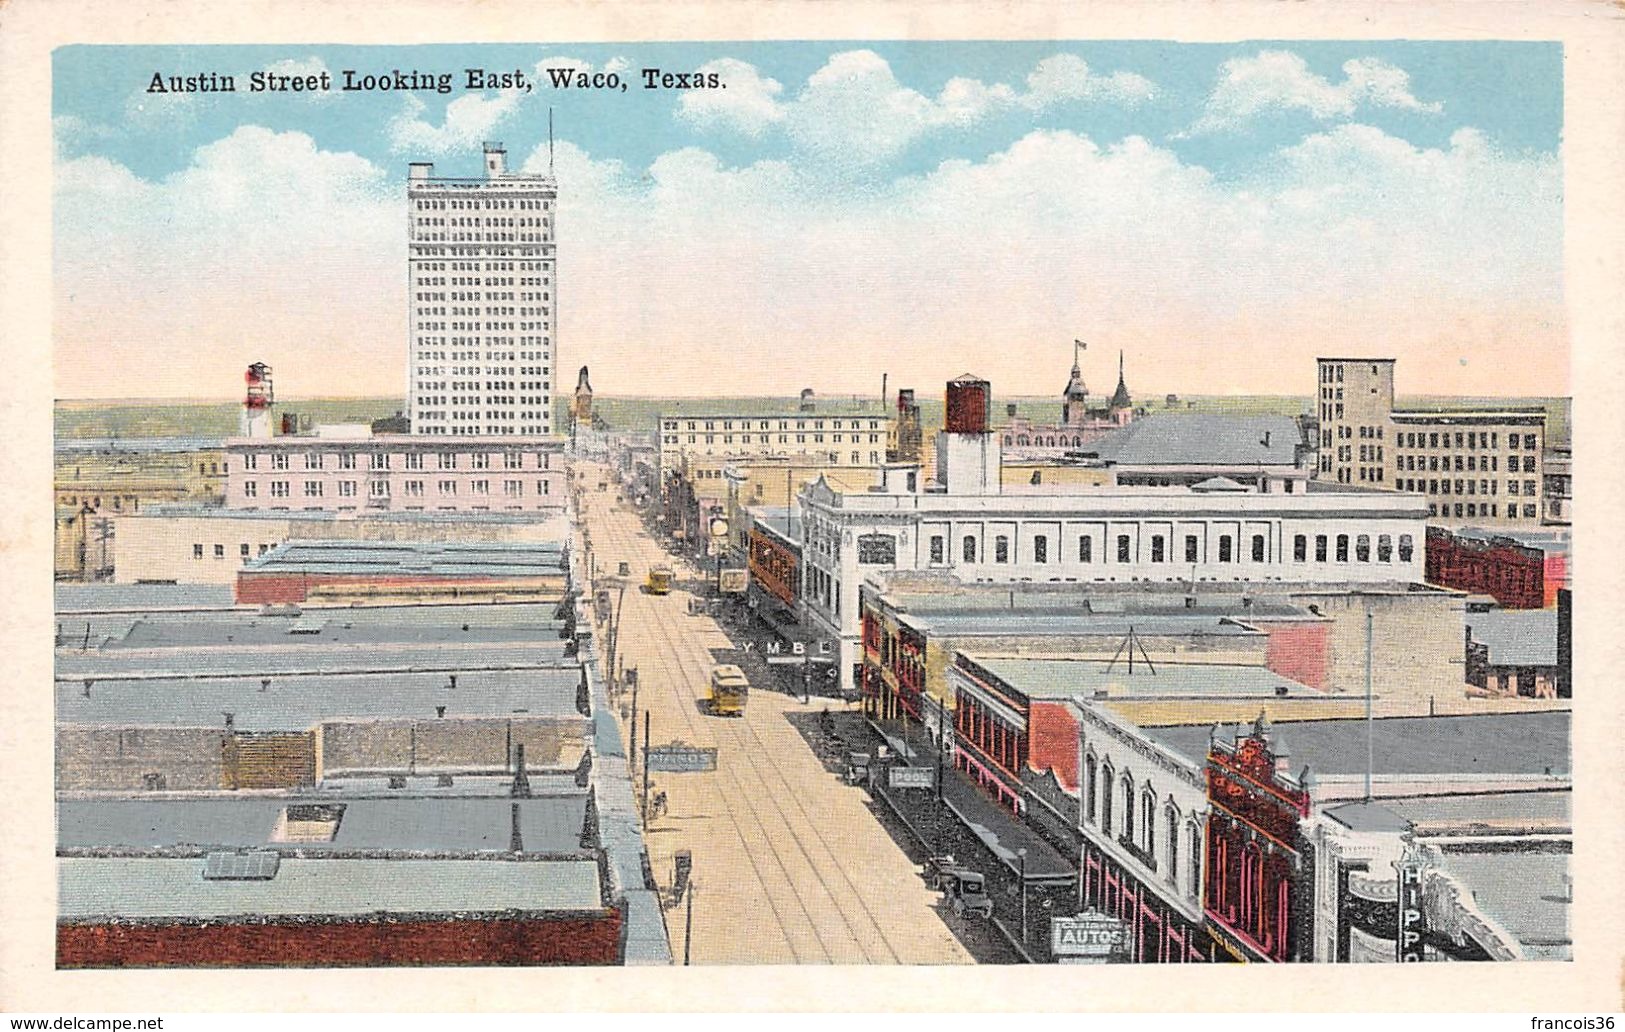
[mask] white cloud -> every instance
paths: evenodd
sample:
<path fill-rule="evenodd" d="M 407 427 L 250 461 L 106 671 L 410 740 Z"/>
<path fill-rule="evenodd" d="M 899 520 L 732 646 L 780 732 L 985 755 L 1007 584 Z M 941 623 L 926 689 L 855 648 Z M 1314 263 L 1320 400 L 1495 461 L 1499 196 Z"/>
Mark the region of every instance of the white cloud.
<path fill-rule="evenodd" d="M 64 114 L 53 117 L 52 124 L 54 145 L 59 155 L 96 144 L 110 141 L 119 137 L 121 133 L 112 127 L 97 123 L 92 123 L 74 114 Z"/>
<path fill-rule="evenodd" d="M 478 149 L 483 140 L 490 138 L 494 129 L 517 109 L 523 93 L 516 90 L 501 90 L 490 94 L 470 93 L 448 102 L 440 125 L 429 124 L 422 116 L 428 106 L 415 95 L 407 94 L 402 110 L 389 122 L 386 130 L 391 150 L 401 154 L 438 156 Z"/>
<path fill-rule="evenodd" d="M 1248 121 L 1268 112 L 1298 110 L 1320 120 L 1351 116 L 1362 107 L 1382 107 L 1432 113 L 1442 111 L 1442 103 L 1419 101 L 1410 91 L 1409 74 L 1402 69 L 1376 58 L 1353 59 L 1343 63 L 1344 81 L 1336 84 L 1310 70 L 1303 57 L 1287 51 L 1262 51 L 1252 57 L 1229 59 L 1220 68 L 1219 79 L 1206 100 L 1202 114 L 1183 136 L 1238 128 Z"/>
<path fill-rule="evenodd" d="M 889 370 L 926 389 L 934 377 L 971 367 L 998 377 L 1000 391 L 1046 391 L 1072 337 L 1090 334 L 1130 347 L 1130 384 L 1141 361 L 1163 390 L 1276 390 L 1321 347 L 1425 344 L 1440 366 L 1407 365 L 1407 376 L 1438 375 L 1443 390 L 1464 346 L 1475 362 L 1517 363 L 1516 347 L 1561 347 L 1561 168 L 1555 154 L 1505 154 L 1475 130 L 1460 130 L 1445 147 L 1420 148 L 1368 125 L 1340 125 L 1270 154 L 1244 181 L 1225 180 L 1138 136 L 1106 146 L 1071 131 L 1033 131 L 985 160 L 952 160 L 920 175 L 877 181 L 869 193 L 836 193 L 801 160 L 730 166 L 700 147 L 667 152 L 645 167 L 594 158 L 566 139 L 558 142 L 561 366 L 590 362 L 616 393 L 717 393 L 749 370 L 753 382 L 855 390 Z M 400 177 L 354 155 L 322 151 L 304 135 L 247 127 L 198 151 L 187 169 L 153 183 L 102 157 L 60 160 L 56 174 L 59 375 L 93 380 L 109 345 L 141 347 L 153 394 L 195 394 L 220 377 L 232 382 L 246 352 L 316 379 L 321 390 L 398 391 L 405 304 L 399 266 L 405 250 Z M 547 167 L 545 144 L 521 163 L 530 172 Z M 1194 339 L 1248 343 L 1206 350 L 1186 347 Z M 1274 371 L 1255 372 L 1250 355 L 1268 354 Z M 170 368 L 194 370 L 178 383 L 163 380 Z"/>
<path fill-rule="evenodd" d="M 721 127 L 758 138 L 771 128 L 782 127 L 792 142 L 812 157 L 833 163 L 871 166 L 886 163 L 929 134 L 969 127 L 1000 113 L 1017 110 L 1036 113 L 1064 103 L 1101 100 L 1132 106 L 1152 98 L 1156 91 L 1152 82 L 1134 73 L 1095 74 L 1077 55 L 1061 54 L 1042 59 L 1026 78 L 1026 89 L 964 77 L 951 78 L 933 98 L 899 82 L 887 60 L 868 49 L 835 53 L 792 98 L 782 98 L 783 86 L 745 62 L 727 58 L 709 63 L 700 70 L 721 72 L 728 89 L 689 93 L 679 103 L 678 116 L 704 128 Z"/>
<path fill-rule="evenodd" d="M 405 312 L 400 293 L 403 203 L 398 180 L 358 155 L 320 150 L 306 134 L 243 125 L 231 135 L 198 148 L 187 167 L 157 181 L 145 180 L 117 162 L 91 155 L 57 162 L 54 180 L 54 278 L 59 381 L 69 396 L 86 393 L 111 355 L 141 356 L 139 393 L 161 397 L 225 392 L 248 360 L 264 357 L 308 394 L 331 392 L 349 378 L 363 383 L 384 361 L 398 367 Z"/>
<path fill-rule="evenodd" d="M 751 137 L 758 137 L 784 120 L 784 110 L 779 99 L 784 87 L 777 80 L 762 75 L 752 64 L 731 58 L 724 58 L 704 63 L 696 71 L 702 75 L 717 74 L 727 89 L 688 91 L 679 99 L 678 116 L 701 128 L 727 128 Z"/>
<path fill-rule="evenodd" d="M 127 124 L 136 129 L 146 131 L 177 131 L 190 127 L 197 119 L 200 106 L 199 98 L 202 94 L 178 92 L 149 93 L 145 84 L 134 89 L 126 98 L 124 106 L 124 117 Z"/>

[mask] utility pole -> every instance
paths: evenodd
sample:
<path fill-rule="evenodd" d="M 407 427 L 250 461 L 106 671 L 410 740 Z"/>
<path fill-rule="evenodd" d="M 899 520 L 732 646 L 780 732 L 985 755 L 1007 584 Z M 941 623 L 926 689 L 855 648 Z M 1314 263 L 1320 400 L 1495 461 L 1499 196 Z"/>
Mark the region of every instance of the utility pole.
<path fill-rule="evenodd" d="M 644 728 L 644 747 L 642 803 L 641 802 L 642 821 L 646 830 L 648 823 L 648 809 L 650 776 L 649 761 L 651 727 L 649 713 L 645 711 Z"/>
<path fill-rule="evenodd" d="M 693 903 L 695 892 L 695 886 L 691 874 L 686 893 L 686 907 L 683 964 L 688 967 L 691 962 Z"/>
<path fill-rule="evenodd" d="M 1369 804 L 1373 799 L 1374 734 L 1372 666 L 1373 632 L 1373 614 L 1368 601 L 1366 612 L 1366 649 L 1365 708 L 1367 739 L 1367 760 L 1364 784 L 1364 801 Z"/>

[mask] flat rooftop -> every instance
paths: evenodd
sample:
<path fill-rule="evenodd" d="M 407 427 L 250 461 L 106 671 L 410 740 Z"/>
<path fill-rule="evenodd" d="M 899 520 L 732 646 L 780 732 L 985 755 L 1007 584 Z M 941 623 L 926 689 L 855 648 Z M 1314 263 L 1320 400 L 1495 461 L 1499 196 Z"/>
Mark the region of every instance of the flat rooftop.
<path fill-rule="evenodd" d="M 1571 856 L 1565 851 L 1546 852 L 1513 850 L 1473 851 L 1445 850 L 1443 867 L 1471 891 L 1474 902 L 1519 941 L 1527 958 L 1540 961 L 1572 958 L 1569 881 L 1572 876 Z"/>
<path fill-rule="evenodd" d="M 234 605 L 234 592 L 231 585 L 153 584 L 115 584 L 105 583 L 85 584 L 57 583 L 54 589 L 54 606 L 57 613 L 72 612 L 98 612 L 140 609 L 204 609 L 229 608 Z"/>
<path fill-rule="evenodd" d="M 1554 609 L 1538 610 L 1494 610 L 1477 613 L 1468 612 L 1465 618 L 1473 640 L 1487 646 L 1488 662 L 1491 666 L 1556 666 L 1558 662 L 1558 612 Z"/>
<path fill-rule="evenodd" d="M 1571 770 L 1569 712 L 1387 718 L 1372 721 L 1375 775 L 1539 775 L 1568 776 Z M 1284 722 L 1274 725 L 1275 741 L 1286 743 L 1293 771 L 1307 764 L 1316 775 L 1357 775 L 1366 770 L 1366 723 L 1362 718 Z M 1206 760 L 1211 728 L 1197 725 L 1143 728 L 1142 735 L 1201 766 Z M 1227 738 L 1235 732 L 1230 728 L 1220 731 Z"/>
<path fill-rule="evenodd" d="M 299 540 L 282 543 L 242 565 L 238 576 L 290 574 L 380 576 L 395 575 L 453 577 L 511 577 L 563 575 L 566 567 L 562 542 L 525 543 L 521 542 L 489 543 L 334 541 Z"/>
<path fill-rule="evenodd" d="M 1108 698 L 1214 698 L 1255 697 L 1262 699 L 1285 698 L 1332 698 L 1297 681 L 1258 666 L 1212 663 L 1165 663 L 1153 661 L 1155 672 L 1141 659 L 1136 660 L 1134 673 L 1130 674 L 1126 657 L 1113 664 L 1096 661 L 1044 658 L 986 658 L 960 652 L 960 656 L 992 678 L 1032 699 Z M 1199 728 L 1205 737 L 1208 728 Z"/>
<path fill-rule="evenodd" d="M 1571 535 L 1565 531 L 1548 531 L 1518 528 L 1489 528 L 1469 526 L 1450 529 L 1444 532 L 1460 541 L 1469 541 L 1485 545 L 1500 541 L 1510 541 L 1524 547 L 1543 551 L 1567 553 L 1571 547 Z"/>
<path fill-rule="evenodd" d="M 1302 435 L 1296 420 L 1290 416 L 1195 414 L 1158 414 L 1142 417 L 1075 451 L 1080 455 L 1095 457 L 1108 464 L 1128 466 L 1204 466 L 1223 467 L 1246 466 L 1294 466 Z"/>
<path fill-rule="evenodd" d="M 413 859 L 283 858 L 269 880 L 215 880 L 202 877 L 205 858 L 66 857 L 58 859 L 58 920 L 83 920 L 100 917 L 128 919 L 206 919 L 394 914 L 429 914 L 602 909 L 598 866 L 595 860 Z"/>
<path fill-rule="evenodd" d="M 583 718 L 575 706 L 581 671 L 566 669 L 460 671 L 454 689 L 447 673 L 364 673 L 273 676 L 265 689 L 259 676 L 95 679 L 87 697 L 81 680 L 67 679 L 56 682 L 56 721 L 58 726 L 87 725 L 118 727 L 224 728 L 224 713 L 232 713 L 234 728 L 240 731 L 304 730 L 326 721 L 349 720 L 436 719 L 437 707 L 445 706 L 445 718 Z"/>
<path fill-rule="evenodd" d="M 175 502 L 145 505 L 140 512 L 118 514 L 116 519 L 148 519 L 193 518 L 230 520 L 272 520 L 314 523 L 435 525 L 558 524 L 558 538 L 568 536 L 565 518 L 559 511 L 444 511 L 434 510 L 412 511 L 344 511 L 296 508 L 291 507 L 244 509 L 226 508 L 222 506 Z M 562 495 L 558 503 L 561 510 L 567 503 Z"/>
<path fill-rule="evenodd" d="M 511 804 L 519 804 L 522 839 L 527 852 L 565 854 L 580 853 L 586 801 L 585 790 L 566 795 L 515 800 L 504 797 L 411 796 L 369 797 L 218 795 L 201 798 L 66 798 L 57 800 L 58 851 L 234 850 L 247 848 L 310 853 L 449 853 L 508 852 L 511 840 Z M 331 841 L 276 841 L 287 808 L 313 806 L 340 810 Z"/>
<path fill-rule="evenodd" d="M 1139 636 L 1219 637 L 1230 638 L 1264 637 L 1263 633 L 1229 618 L 1213 614 L 1184 615 L 1156 615 L 1119 613 L 1016 611 L 1000 610 L 905 613 L 898 616 L 899 623 L 929 635 L 949 637 L 1072 636 L 1126 637 L 1131 628 Z"/>

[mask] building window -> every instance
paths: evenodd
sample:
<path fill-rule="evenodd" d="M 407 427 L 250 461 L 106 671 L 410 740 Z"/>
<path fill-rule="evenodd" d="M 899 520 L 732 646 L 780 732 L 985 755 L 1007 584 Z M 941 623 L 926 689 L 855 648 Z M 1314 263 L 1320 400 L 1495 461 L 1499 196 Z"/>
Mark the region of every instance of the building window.
<path fill-rule="evenodd" d="M 370 468 L 374 470 L 387 470 L 389 467 L 389 454 L 381 452 L 375 452 L 370 454 Z"/>
<path fill-rule="evenodd" d="M 200 543 L 195 543 L 193 546 L 193 557 L 197 560 L 204 558 L 204 545 Z"/>
<path fill-rule="evenodd" d="M 1104 787 L 1101 796 L 1101 829 L 1108 837 L 1111 833 L 1113 824 L 1112 788 L 1114 775 L 1113 767 L 1109 763 L 1102 765 L 1101 779 Z"/>
<path fill-rule="evenodd" d="M 289 456 L 284 453 L 277 453 L 272 455 L 272 470 L 287 470 L 289 467 Z"/>
<path fill-rule="evenodd" d="M 1361 534 L 1356 538 L 1356 558 L 1358 562 L 1366 563 L 1370 561 L 1370 540 L 1369 535 Z"/>
<path fill-rule="evenodd" d="M 1233 561 L 1233 550 L 1232 539 L 1230 535 L 1220 535 L 1219 540 L 1218 559 L 1220 563 L 1225 563 Z"/>
<path fill-rule="evenodd" d="M 244 497 L 253 498 L 257 497 L 257 482 L 253 481 L 248 481 L 244 483 Z"/>
<path fill-rule="evenodd" d="M 405 467 L 409 470 L 421 470 L 423 467 L 423 460 L 424 456 L 420 453 L 408 453 L 405 457 Z"/>
<path fill-rule="evenodd" d="M 1132 839 L 1135 828 L 1135 787 L 1130 776 L 1125 773 L 1121 783 L 1123 808 L 1121 825 L 1122 837 Z"/>
<path fill-rule="evenodd" d="M 945 538 L 941 535 L 934 535 L 930 538 L 929 549 L 930 563 L 934 565 L 942 565 L 945 561 Z"/>
<path fill-rule="evenodd" d="M 1165 809 L 1165 827 L 1168 853 L 1166 875 L 1169 881 L 1177 886 L 1179 875 L 1179 846 L 1178 839 L 1181 821 L 1179 810 L 1170 802 Z"/>
<path fill-rule="evenodd" d="M 213 547 L 213 555 L 215 559 L 225 559 L 225 548 L 223 544 L 215 544 Z"/>
<path fill-rule="evenodd" d="M 1379 562 L 1388 563 L 1392 561 L 1392 545 L 1391 536 L 1387 534 L 1378 535 L 1377 544 L 1377 558 Z"/>
<path fill-rule="evenodd" d="M 1399 558 L 1401 563 L 1408 563 L 1412 561 L 1413 553 L 1413 540 L 1411 535 L 1407 534 L 1403 534 L 1399 536 Z"/>
<path fill-rule="evenodd" d="M 341 470 L 352 470 L 356 468 L 356 455 L 353 453 L 340 453 L 338 457 L 338 468 Z"/>
<path fill-rule="evenodd" d="M 253 470 L 257 469 L 257 455 L 252 453 L 243 455 L 244 470 Z"/>
<path fill-rule="evenodd" d="M 1009 562 L 1009 540 L 1007 536 L 998 534 L 995 538 L 994 562 L 1001 564 Z"/>
<path fill-rule="evenodd" d="M 1087 823 L 1096 823 L 1096 799 L 1097 795 L 1096 762 L 1093 755 L 1086 755 L 1085 762 L 1085 819 Z"/>
<path fill-rule="evenodd" d="M 1092 563 L 1092 539 L 1087 536 L 1080 536 L 1078 539 L 1078 561 L 1081 563 Z"/>
<path fill-rule="evenodd" d="M 270 481 L 270 495 L 274 498 L 284 498 L 289 497 L 290 491 L 289 489 L 290 485 L 288 481 Z"/>
<path fill-rule="evenodd" d="M 1119 535 L 1116 540 L 1117 563 L 1127 564 L 1131 561 L 1130 552 L 1130 537 L 1127 535 Z"/>
<path fill-rule="evenodd" d="M 369 493 L 372 498 L 383 498 L 388 496 L 388 488 L 389 486 L 387 481 L 378 480 L 370 483 L 370 489 Z"/>
<path fill-rule="evenodd" d="M 1349 560 L 1349 537 L 1345 534 L 1341 534 L 1336 536 L 1336 561 L 1340 563 L 1347 563 Z"/>
<path fill-rule="evenodd" d="M 1039 564 L 1044 564 L 1048 562 L 1048 548 L 1047 537 L 1043 535 L 1039 535 L 1034 537 L 1034 561 Z"/>
<path fill-rule="evenodd" d="M 246 543 L 242 543 L 240 546 L 240 557 L 245 560 L 249 558 L 251 553 L 250 549 L 250 545 Z"/>
<path fill-rule="evenodd" d="M 1156 563 L 1161 563 L 1165 561 L 1165 543 L 1162 535 L 1153 535 L 1151 538 L 1151 562 Z"/>
<path fill-rule="evenodd" d="M 1307 539 L 1306 535 L 1299 534 L 1294 536 L 1293 555 L 1294 562 L 1301 563 L 1306 562 L 1307 558 Z"/>
<path fill-rule="evenodd" d="M 321 497 L 323 493 L 323 486 L 322 482 L 308 480 L 304 482 L 303 489 L 305 497 Z"/>
<path fill-rule="evenodd" d="M 1251 558 L 1253 562 L 1258 563 L 1265 562 L 1266 543 L 1263 535 L 1255 535 L 1252 537 L 1251 550 Z"/>
<path fill-rule="evenodd" d="M 1142 846 L 1148 856 L 1155 856 L 1156 826 L 1155 797 L 1148 783 L 1141 797 Z"/>
<path fill-rule="evenodd" d="M 356 493 L 356 481 L 350 480 L 346 481 L 340 481 L 338 485 L 338 492 L 340 497 L 354 497 Z"/>
<path fill-rule="evenodd" d="M 976 542 L 974 537 L 967 535 L 962 539 L 962 558 L 964 563 L 974 563 L 976 560 Z"/>

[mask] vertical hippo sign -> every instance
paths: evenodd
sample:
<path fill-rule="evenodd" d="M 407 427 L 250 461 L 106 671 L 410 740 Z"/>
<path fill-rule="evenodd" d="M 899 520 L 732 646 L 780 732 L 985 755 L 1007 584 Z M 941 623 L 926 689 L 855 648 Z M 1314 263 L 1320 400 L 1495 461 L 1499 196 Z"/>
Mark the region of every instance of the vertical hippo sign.
<path fill-rule="evenodd" d="M 1425 948 L 1422 941 L 1424 929 L 1423 900 L 1423 867 L 1420 856 L 1414 849 L 1408 848 L 1400 860 L 1395 861 L 1398 888 L 1397 909 L 1396 960 L 1401 963 L 1420 962 L 1425 961 Z"/>

